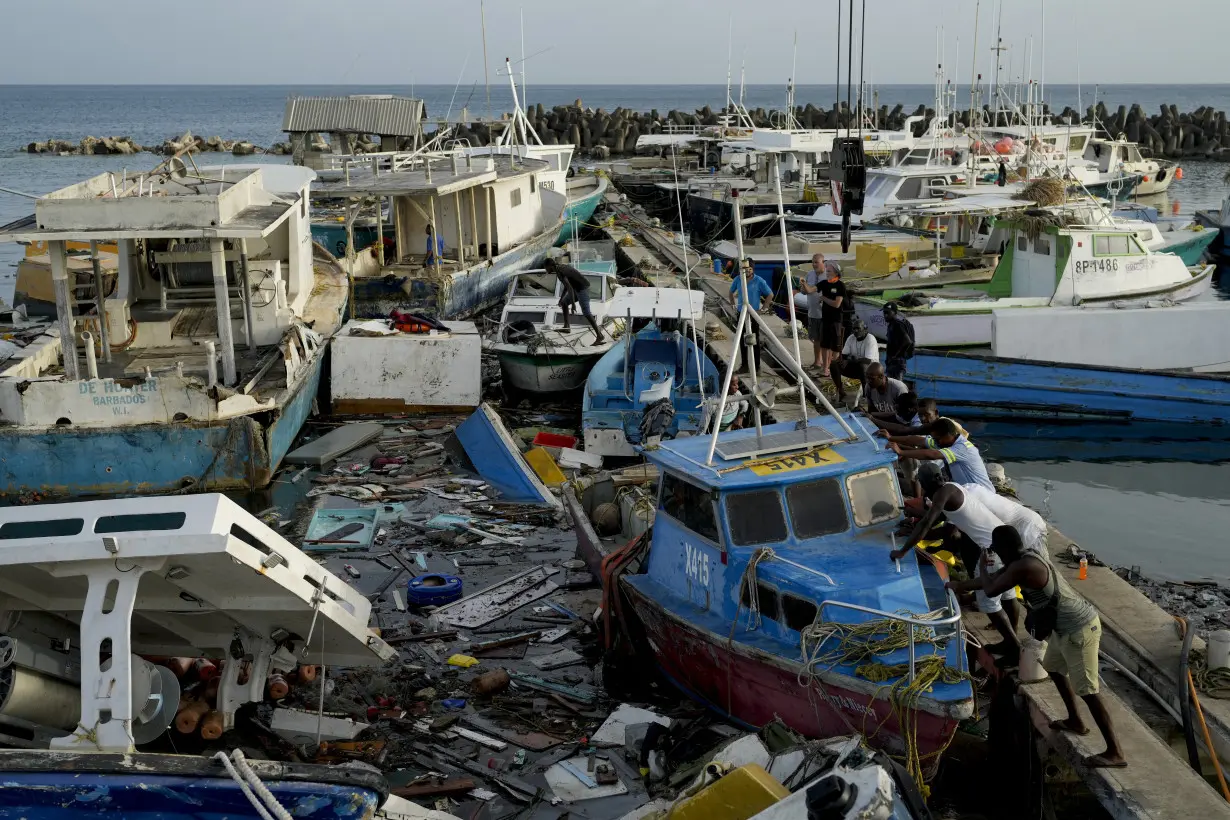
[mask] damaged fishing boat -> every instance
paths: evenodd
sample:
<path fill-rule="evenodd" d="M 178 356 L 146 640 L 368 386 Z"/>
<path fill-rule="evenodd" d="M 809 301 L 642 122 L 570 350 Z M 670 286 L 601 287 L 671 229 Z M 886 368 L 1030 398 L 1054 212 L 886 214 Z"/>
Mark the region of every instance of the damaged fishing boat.
<path fill-rule="evenodd" d="M 0 228 L 0 240 L 43 243 L 48 257 L 57 316 L 54 325 L 37 327 L 19 317 L 10 317 L 11 340 L 0 352 L 0 494 L 68 496 L 256 488 L 266 486 L 314 405 L 327 338 L 340 326 L 347 297 L 345 273 L 333 263 L 313 261 L 307 194 L 315 172 L 305 168 L 272 165 L 198 169 L 173 156 L 149 173 L 106 173 L 39 198 L 33 215 Z M 98 263 L 93 265 L 93 288 L 83 290 L 67 259 L 70 242 L 95 249 L 112 242 L 117 249 L 115 281 L 108 285 Z"/>
<path fill-rule="evenodd" d="M 331 667 L 378 667 L 397 653 L 368 627 L 372 606 L 368 599 L 224 496 L 208 494 L 11 507 L 0 510 L 0 601 L 6 614 L 0 637 L 0 740 L 19 749 L 0 751 L 6 786 L 0 790 L 0 814 L 33 818 L 164 817 L 289 817 L 345 820 L 372 817 L 389 796 L 389 786 L 375 770 L 247 759 L 241 751 L 203 756 L 150 753 L 181 711 L 181 686 L 166 657 L 218 659 L 218 692 L 211 718 L 222 732 L 234 728 L 239 707 L 265 700 L 268 675 L 297 666 L 305 658 Z"/>
<path fill-rule="evenodd" d="M 894 469 L 895 455 L 881 446 L 861 417 L 836 411 L 792 356 L 781 362 L 827 412 L 812 417 L 801 403 L 802 420 L 763 425 L 759 403 L 751 402 L 752 427 L 721 433 L 716 422 L 710 434 L 666 441 L 643 454 L 658 475 L 652 531 L 611 555 L 581 514 L 577 521 L 579 551 L 589 567 L 599 566 L 605 593 L 604 609 L 633 647 L 648 647 L 665 676 L 690 696 L 740 724 L 759 728 L 778 718 L 807 737 L 865 734 L 869 743 L 904 757 L 911 775 L 920 781 L 933 773 L 961 721 L 973 713 L 974 693 L 968 673 L 959 602 L 945 587 L 947 568 L 918 553 L 900 562 L 890 561 L 903 504 Z M 764 320 L 748 309 L 745 292 L 732 344 L 732 359 L 744 332 L 762 332 Z M 724 415 L 734 371 L 728 368 L 715 420 Z M 754 357 L 747 362 L 750 383 L 757 383 Z M 575 515 L 577 491 L 564 491 Z"/>

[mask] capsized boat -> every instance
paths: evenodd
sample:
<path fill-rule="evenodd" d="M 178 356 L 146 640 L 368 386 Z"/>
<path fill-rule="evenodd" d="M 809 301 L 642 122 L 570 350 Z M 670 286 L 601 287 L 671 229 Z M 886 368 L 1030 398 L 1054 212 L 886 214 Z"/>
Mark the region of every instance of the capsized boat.
<path fill-rule="evenodd" d="M 10 317 L 0 358 L 0 404 L 6 424 L 0 428 L 0 494 L 41 496 L 149 493 L 191 490 L 233 490 L 266 487 L 314 405 L 328 338 L 340 327 L 347 296 L 345 272 L 329 261 L 314 262 L 309 229 L 308 189 L 315 174 L 309 168 L 275 165 L 233 165 L 222 168 L 190 168 L 173 156 L 148 173 L 104 174 L 39 198 L 33 215 L 0 228 L 0 240 L 43 243 L 49 257 L 57 319 L 45 332 L 21 317 Z M 117 246 L 116 283 L 109 297 L 105 274 L 74 301 L 69 275 L 69 243 Z"/>
<path fill-rule="evenodd" d="M 379 667 L 397 653 L 368 627 L 372 606 L 368 599 L 223 495 L 197 494 L 0 508 L 4 605 L 10 614 L 3 638 L 6 662 L 0 684 L 0 738 L 20 749 L 0 751 L 6 786 L 0 792 L 0 815 L 39 818 L 166 817 L 186 820 L 206 814 L 239 818 L 295 817 L 342 820 L 372 817 L 390 795 L 387 783 L 374 770 L 249 760 L 240 752 L 203 757 L 139 752 L 167 732 L 180 710 L 180 683 L 164 658 L 221 658 L 215 717 L 222 732 L 235 728 L 237 709 L 265 699 L 268 676 L 276 669 L 295 669 L 309 646 L 311 660 L 335 667 Z M 267 791 L 246 788 L 257 780 Z"/>
<path fill-rule="evenodd" d="M 669 439 L 701 432 L 705 396 L 714 397 L 719 390 L 720 378 L 717 367 L 688 335 L 677 330 L 664 330 L 659 323 L 654 323 L 633 334 L 626 334 L 623 340 L 604 355 L 589 374 L 582 400 L 582 427 L 585 452 L 605 457 L 635 457 L 647 438 L 654 435 Z"/>
<path fill-rule="evenodd" d="M 1153 252 L 1140 241 L 1133 226 L 1072 224 L 1060 215 L 1028 213 L 1000 221 L 1008 229 L 1003 255 L 990 282 L 934 289 L 915 294 L 903 290 L 856 297 L 858 315 L 877 336 L 887 331 L 881 309 L 888 302 L 899 302 L 902 313 L 913 323 L 917 346 L 942 348 L 991 344 L 993 313 L 1047 307 L 1082 308 L 1141 305 L 1155 300 L 1186 301 L 1207 293 L 1212 285 L 1213 265 L 1186 266 L 1178 255 Z"/>

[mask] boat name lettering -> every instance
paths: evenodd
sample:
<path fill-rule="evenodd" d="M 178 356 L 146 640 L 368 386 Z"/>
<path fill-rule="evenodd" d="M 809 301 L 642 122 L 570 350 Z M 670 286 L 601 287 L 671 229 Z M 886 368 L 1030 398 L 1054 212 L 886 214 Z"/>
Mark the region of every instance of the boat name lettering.
<path fill-rule="evenodd" d="M 1075 262 L 1075 272 L 1079 274 L 1094 272 L 1119 272 L 1119 260 L 1114 258 L 1096 258 L 1098 259 L 1079 260 Z"/>
<path fill-rule="evenodd" d="M 105 381 L 97 380 L 79 382 L 79 393 L 83 395 L 90 394 L 134 394 L 154 392 L 158 392 L 158 386 L 157 379 L 152 378 L 131 386 L 125 386 L 110 380 Z M 105 403 L 95 401 L 96 404 Z M 101 386 L 101 390 L 97 389 Z"/>
<path fill-rule="evenodd" d="M 826 464 L 834 464 L 844 462 L 845 458 L 827 448 L 818 448 L 804 453 L 768 460 L 752 465 L 750 469 L 757 475 L 764 476 L 810 468 Z"/>
<path fill-rule="evenodd" d="M 829 692 L 823 691 L 818 692 L 823 699 L 835 708 L 871 717 L 875 717 L 875 711 L 869 706 L 858 702 L 849 696 L 843 695 L 837 695 Z"/>
<path fill-rule="evenodd" d="M 563 366 L 565 367 L 553 368 L 548 380 L 569 379 L 573 378 L 576 372 L 576 368 L 573 366 Z"/>
<path fill-rule="evenodd" d="M 1150 266 L 1148 258 L 1147 258 L 1125 264 L 1125 272 L 1136 272 L 1141 271 Z"/>
<path fill-rule="evenodd" d="M 708 558 L 702 550 L 689 544 L 685 544 L 685 575 L 691 580 L 695 581 L 702 586 L 708 587 L 710 580 L 710 572 Z"/>

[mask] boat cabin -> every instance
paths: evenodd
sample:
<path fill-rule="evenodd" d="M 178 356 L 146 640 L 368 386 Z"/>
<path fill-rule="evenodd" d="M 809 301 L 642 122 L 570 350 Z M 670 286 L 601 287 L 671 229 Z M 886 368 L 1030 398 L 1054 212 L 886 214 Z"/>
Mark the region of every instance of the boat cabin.
<path fill-rule="evenodd" d="M 330 156 L 363 154 L 378 151 L 389 152 L 418 150 L 423 144 L 423 121 L 427 115 L 423 100 L 386 94 L 357 94 L 344 96 L 306 97 L 289 97 L 286 104 L 283 127 L 290 140 L 293 162 L 318 170 L 328 166 Z"/>
<path fill-rule="evenodd" d="M 16 426 L 109 426 L 217 419 L 271 409 L 318 361 L 325 335 L 339 325 L 344 298 L 344 273 L 334 270 L 334 289 L 319 289 L 313 262 L 309 223 L 308 190 L 315 173 L 308 169 L 278 165 L 195 168 L 174 157 L 148 173 L 105 173 L 37 199 L 33 215 L 0 228 L 0 240 L 38 243 L 48 258 L 56 324 L 0 369 L 0 421 Z M 108 245 L 115 248 L 112 284 L 95 272 L 100 289 L 70 286 L 69 247 L 85 248 L 89 258 Z"/>
<path fill-rule="evenodd" d="M 564 286 L 557 276 L 542 270 L 532 270 L 515 275 L 509 285 L 501 323 L 502 328 L 524 327 L 527 323 L 534 326 L 562 327 L 563 310 L 559 304 L 564 295 Z M 617 287 L 613 262 L 579 262 L 572 264 L 584 275 L 590 286 L 589 290 L 593 313 L 600 321 L 605 313 L 601 306 L 610 301 Z M 574 315 L 571 321 L 573 325 L 584 325 L 584 320 Z"/>
<path fill-rule="evenodd" d="M 873 442 L 868 431 L 853 441 L 829 417 L 815 418 L 801 431 L 792 423 L 767 426 L 762 436 L 752 429 L 721 434 L 712 464 L 706 464 L 710 437 L 700 436 L 669 441 L 645 455 L 660 471 L 656 516 L 647 574 L 631 580 L 655 587 L 657 595 L 688 616 L 711 624 L 714 633 L 734 636 L 797 659 L 801 634 L 821 621 L 858 622 L 870 613 L 929 612 L 949 605 L 937 566 L 909 557 L 897 568 L 887 555 L 896 545 L 892 532 L 901 517 L 902 501 L 894 469 L 895 455 Z M 753 557 L 766 548 L 773 552 L 749 570 Z M 854 416 L 847 417 L 857 431 L 863 427 Z M 950 661 L 961 662 L 956 651 Z"/>
<path fill-rule="evenodd" d="M 1145 245 L 1132 225 L 1032 225 L 1005 219 L 997 226 L 1008 229 L 1008 239 L 1003 256 L 989 287 L 990 296 L 1045 300 L 1051 305 L 1078 305 L 1085 301 L 1125 298 L 1163 291 L 1193 280 L 1193 274 L 1178 256 L 1170 253 L 1154 253 Z"/>
<path fill-rule="evenodd" d="M 507 277 L 482 275 L 479 266 L 490 267 L 534 238 L 557 236 L 567 200 L 566 190 L 558 190 L 552 178 L 560 175 L 547 161 L 498 152 L 459 152 L 377 155 L 366 159 L 347 157 L 336 160 L 313 190 L 316 196 L 348 200 L 346 221 L 349 226 L 364 212 L 375 210 L 378 235 L 382 235 L 383 202 L 391 202 L 388 212 L 395 229 L 392 243 L 378 242 L 359 254 L 352 252 L 344 263 L 358 278 L 391 275 L 406 280 L 404 288 L 414 301 L 429 302 L 443 317 L 472 313 L 497 302 L 504 294 Z M 437 244 L 442 243 L 445 251 L 429 255 L 428 227 Z M 547 236 L 553 225 L 556 233 Z"/>

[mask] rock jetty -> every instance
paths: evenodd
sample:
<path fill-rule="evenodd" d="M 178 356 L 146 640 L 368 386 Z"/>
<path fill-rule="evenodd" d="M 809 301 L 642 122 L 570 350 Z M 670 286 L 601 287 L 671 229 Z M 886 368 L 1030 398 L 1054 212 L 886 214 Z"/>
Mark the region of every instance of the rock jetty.
<path fill-rule="evenodd" d="M 227 152 L 240 157 L 259 153 L 276 154 L 290 154 L 290 143 L 276 143 L 268 148 L 259 147 L 247 140 L 226 140 L 219 136 L 205 137 L 195 136 L 189 131 L 178 137 L 168 138 L 158 145 L 143 146 L 128 136 L 96 137 L 88 136 L 76 142 L 59 139 L 51 139 L 41 142 L 30 142 L 25 149 L 27 153 L 64 156 L 79 155 L 120 155 L 147 152 L 169 156 L 185 150 L 192 152 Z"/>
<path fill-rule="evenodd" d="M 1147 115 L 1140 105 L 1120 106 L 1113 113 L 1102 102 L 1081 113 L 1067 107 L 1057 114 L 1044 107 L 1044 118 L 1052 124 L 1095 124 L 1105 137 L 1123 137 L 1140 144 L 1146 154 L 1173 159 L 1198 158 L 1230 160 L 1230 125 L 1224 112 L 1205 105 L 1189 113 L 1180 113 L 1174 104 L 1162 105 L 1157 114 Z M 559 105 L 548 109 L 538 103 L 527 110 L 529 120 L 545 143 L 577 145 L 581 153 L 599 158 L 633 153 L 639 136 L 718 125 L 723 113 L 706 106 L 693 112 L 635 111 L 621 107 L 612 110 L 585 108 L 580 99 L 571 105 Z M 28 143 L 28 153 L 58 155 L 152 153 L 168 155 L 184 150 L 202 152 L 228 152 L 241 156 L 257 153 L 291 154 L 290 143 L 279 142 L 265 149 L 246 141 L 226 140 L 218 136 L 204 138 L 188 132 L 155 146 L 141 146 L 128 137 L 86 137 L 78 143 L 57 139 Z M 809 104 L 795 108 L 794 117 L 804 129 L 848 127 L 854 122 L 854 116 L 845 104 L 824 108 Z M 880 129 L 901 130 L 912 117 L 915 134 L 922 134 L 934 116 L 934 110 L 921 105 L 909 112 L 901 105 L 878 107 L 874 119 Z M 476 145 L 489 145 L 505 126 L 478 122 L 458 126 L 457 137 Z M 787 118 L 782 111 L 759 108 L 748 111 L 756 127 L 779 127 Z M 361 134 L 353 140 L 355 154 L 380 151 L 379 140 Z M 957 122 L 968 127 L 972 117 L 967 109 L 958 113 Z M 980 114 L 981 122 L 992 122 L 991 110 L 984 107 Z M 329 149 L 318 137 L 311 146 L 317 150 Z"/>

